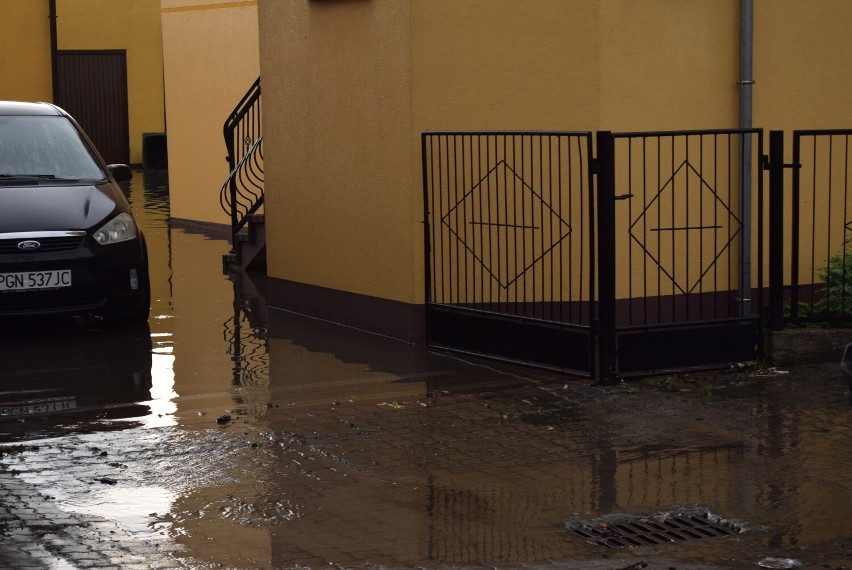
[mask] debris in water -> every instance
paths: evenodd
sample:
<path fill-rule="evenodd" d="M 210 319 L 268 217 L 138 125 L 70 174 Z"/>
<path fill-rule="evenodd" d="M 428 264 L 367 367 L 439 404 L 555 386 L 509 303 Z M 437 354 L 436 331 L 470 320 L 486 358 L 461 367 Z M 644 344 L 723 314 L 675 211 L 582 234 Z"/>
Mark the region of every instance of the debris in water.
<path fill-rule="evenodd" d="M 762 568 L 777 569 L 797 569 L 803 567 L 803 563 L 799 560 L 787 558 L 781 558 L 767 557 L 758 562 L 758 566 Z"/>
<path fill-rule="evenodd" d="M 231 421 L 231 419 L 232 419 L 230 415 L 223 415 L 219 417 L 216 420 L 218 424 L 225 424 Z"/>

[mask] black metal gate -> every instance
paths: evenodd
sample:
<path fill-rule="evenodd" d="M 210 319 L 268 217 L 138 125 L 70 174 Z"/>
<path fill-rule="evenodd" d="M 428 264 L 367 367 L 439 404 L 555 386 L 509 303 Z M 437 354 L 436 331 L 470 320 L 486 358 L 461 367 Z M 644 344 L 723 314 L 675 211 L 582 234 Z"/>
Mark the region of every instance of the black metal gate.
<path fill-rule="evenodd" d="M 783 201 L 778 213 L 779 225 L 787 223 L 791 227 L 789 246 L 789 287 L 787 295 L 776 294 L 773 305 L 777 316 L 772 328 L 781 328 L 784 314 L 793 323 L 813 321 L 822 322 L 848 323 L 852 318 L 852 290 L 849 286 L 852 267 L 852 160 L 852 130 L 802 130 L 793 132 L 793 163 L 781 166 L 792 168 L 792 191 L 789 200 Z M 778 139 L 777 146 L 783 146 L 783 133 L 773 131 L 772 136 Z M 778 290 L 786 282 L 780 272 L 784 270 L 779 262 Z M 783 244 L 779 244 L 777 256 L 783 258 Z"/>
<path fill-rule="evenodd" d="M 593 158 L 591 132 L 424 133 L 422 140 L 425 220 L 427 333 L 430 346 L 531 364 L 607 380 L 756 360 L 760 346 L 763 285 L 763 135 L 760 129 L 643 133 L 597 133 L 597 158 Z"/>
<path fill-rule="evenodd" d="M 585 376 L 595 375 L 592 327 L 595 312 L 594 193 L 589 165 L 592 143 L 590 132 L 482 133 L 436 132 L 422 135 L 425 222 L 427 325 L 428 342 L 432 346 L 558 369 Z"/>
<path fill-rule="evenodd" d="M 761 129 L 642 133 L 598 133 L 598 156 L 601 166 L 599 187 L 600 373 L 602 378 L 625 377 L 704 367 L 715 367 L 733 362 L 755 360 L 761 343 L 763 188 L 761 152 L 763 145 Z"/>

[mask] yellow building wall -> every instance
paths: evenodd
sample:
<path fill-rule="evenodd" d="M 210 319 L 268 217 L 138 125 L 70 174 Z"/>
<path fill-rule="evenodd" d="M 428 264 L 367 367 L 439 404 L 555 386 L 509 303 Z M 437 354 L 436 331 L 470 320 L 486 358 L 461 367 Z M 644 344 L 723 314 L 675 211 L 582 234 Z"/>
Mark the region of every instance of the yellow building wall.
<path fill-rule="evenodd" d="M 0 14 L 3 14 L 6 24 L 0 40 L 0 100 L 48 101 L 52 99 L 51 57 L 50 50 L 50 25 L 48 3 L 16 0 L 0 0 Z"/>
<path fill-rule="evenodd" d="M 274 165 L 266 157 L 267 223 L 270 255 L 267 262 L 269 274 L 298 282 L 412 301 L 416 238 L 411 229 L 420 216 L 415 200 L 419 177 L 416 162 L 418 138 L 412 139 L 409 19 L 408 2 L 373 2 L 333 3 L 289 1 L 261 3 L 260 26 L 263 44 L 264 141 L 273 140 Z"/>
<path fill-rule="evenodd" d="M 168 130 L 171 209 L 173 217 L 222 224 L 231 222 L 219 206 L 219 191 L 228 174 L 224 141 L 222 131 L 224 122 L 259 74 L 257 0 L 236 1 L 214 0 L 161 0 L 161 12 L 164 59 L 165 92 Z"/>
<path fill-rule="evenodd" d="M 454 130 L 519 129 L 525 130 L 590 129 L 599 124 L 600 48 L 597 42 L 599 10 L 597 3 L 580 0 L 540 0 L 533 2 L 470 0 L 463 2 L 446 2 L 439 0 L 412 0 L 410 29 L 414 134 L 422 130 Z"/>
<path fill-rule="evenodd" d="M 276 280 L 311 285 L 416 305 L 424 301 L 423 203 L 420 134 L 430 130 L 580 130 L 645 131 L 738 128 L 739 112 L 740 3 L 705 0 L 538 0 L 524 3 L 514 0 L 321 2 L 296 0 L 268 0 L 260 5 L 261 65 L 264 84 L 268 251 L 268 274 Z M 842 0 L 756 0 L 754 4 L 754 126 L 767 130 L 852 126 L 852 36 L 845 31 L 852 18 L 852 3 Z M 703 269 L 693 263 L 682 270 L 696 276 Z"/>
<path fill-rule="evenodd" d="M 599 24 L 595 40 L 600 43 L 599 82 L 600 117 L 593 129 L 619 131 L 735 128 L 738 121 L 739 39 L 739 2 L 719 2 L 704 0 L 602 0 L 593 3 L 599 13 Z M 559 19 L 572 18 L 570 12 L 564 10 Z"/>
<path fill-rule="evenodd" d="M 423 303 L 422 180 L 419 133 L 428 130 L 599 130 L 735 127 L 737 114 L 738 7 L 734 3 L 657 1 L 633 2 L 470 0 L 463 2 L 424 0 L 335 3 L 271 0 L 261 5 L 262 64 L 266 112 L 265 131 L 269 276 L 408 303 Z"/>
<path fill-rule="evenodd" d="M 852 40 L 848 26 L 852 20 L 852 4 L 844 0 L 824 0 L 817 2 L 802 0 L 755 0 L 755 73 L 754 125 L 774 130 L 849 128 L 852 124 Z"/>
<path fill-rule="evenodd" d="M 783 130 L 785 139 L 785 162 L 792 162 L 793 129 L 825 129 L 852 128 L 852 36 L 849 32 L 849 24 L 852 20 L 852 3 L 842 0 L 825 0 L 818 2 L 799 0 L 755 0 L 755 79 L 754 124 L 771 130 Z M 846 167 L 848 160 L 844 145 L 835 140 L 832 159 L 833 177 L 829 182 L 827 144 L 822 141 L 818 157 L 819 167 L 815 173 L 808 158 L 813 156 L 813 139 L 804 139 L 803 144 L 804 167 L 800 172 L 803 197 L 816 192 L 816 200 L 805 198 L 798 211 L 803 220 L 819 220 L 814 224 L 813 247 L 804 247 L 800 254 L 800 284 L 808 283 L 817 278 L 811 268 L 827 266 L 829 257 L 842 253 L 846 234 L 845 227 L 852 214 L 845 202 Z M 792 203 L 785 203 L 786 225 L 790 227 Z M 789 255 L 785 258 L 785 275 L 790 275 L 791 259 Z M 788 188 L 791 182 L 792 170 L 785 172 Z"/>
<path fill-rule="evenodd" d="M 159 0 L 56 0 L 57 12 L 58 49 L 63 50 L 100 50 L 119 49 L 126 50 L 130 148 L 130 161 L 134 164 L 142 163 L 142 148 L 143 132 L 165 132 L 165 119 L 163 89 L 163 62 Z M 49 53 L 49 37 L 46 45 Z"/>

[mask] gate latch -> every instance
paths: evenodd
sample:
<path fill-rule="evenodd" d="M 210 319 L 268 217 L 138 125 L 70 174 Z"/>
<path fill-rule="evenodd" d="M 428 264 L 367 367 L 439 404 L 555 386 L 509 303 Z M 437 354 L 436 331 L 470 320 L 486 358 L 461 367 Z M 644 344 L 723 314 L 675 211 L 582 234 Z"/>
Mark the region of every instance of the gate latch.
<path fill-rule="evenodd" d="M 768 155 L 761 155 L 762 166 L 765 170 L 769 170 L 772 166 Z M 782 168 L 791 169 L 802 169 L 802 163 L 782 163 L 781 166 Z"/>

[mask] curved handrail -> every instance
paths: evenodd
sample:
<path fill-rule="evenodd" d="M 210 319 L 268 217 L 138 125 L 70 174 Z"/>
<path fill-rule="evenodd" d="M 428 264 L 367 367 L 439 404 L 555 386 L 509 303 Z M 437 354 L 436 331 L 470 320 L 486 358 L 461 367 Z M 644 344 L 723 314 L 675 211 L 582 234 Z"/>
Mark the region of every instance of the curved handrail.
<path fill-rule="evenodd" d="M 232 235 L 236 235 L 246 224 L 249 217 L 257 212 L 263 204 L 264 192 L 264 179 L 262 142 L 263 133 L 254 141 L 235 167 L 231 171 L 220 189 L 220 204 L 224 211 L 231 215 Z"/>
<path fill-rule="evenodd" d="M 263 204 L 264 182 L 261 111 L 261 81 L 259 76 L 230 114 L 224 124 L 223 131 L 227 153 L 226 159 L 229 166 L 229 173 L 220 190 L 220 205 L 225 213 L 230 216 L 232 239 L 232 246 L 240 230 L 246 226 L 250 217 L 259 211 Z M 241 147 L 243 152 L 238 155 L 237 149 Z"/>

